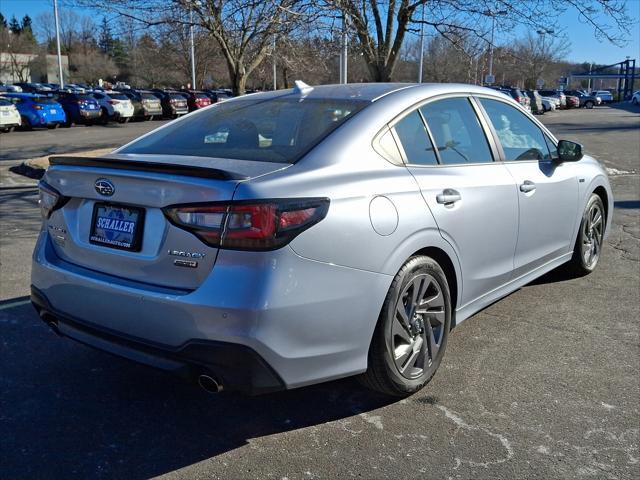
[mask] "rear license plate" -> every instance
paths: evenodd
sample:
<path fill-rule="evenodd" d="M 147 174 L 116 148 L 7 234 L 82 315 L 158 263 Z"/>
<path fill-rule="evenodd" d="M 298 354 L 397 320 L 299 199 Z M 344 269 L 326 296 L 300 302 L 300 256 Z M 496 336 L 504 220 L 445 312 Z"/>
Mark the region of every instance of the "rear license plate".
<path fill-rule="evenodd" d="M 57 113 L 56 109 L 51 109 L 49 110 L 51 114 L 55 114 Z"/>
<path fill-rule="evenodd" d="M 144 209 L 140 208 L 127 206 L 104 203 L 97 203 L 94 205 L 90 238 L 90 243 L 123 250 L 132 251 L 140 251 L 141 247 L 144 218 Z"/>
<path fill-rule="evenodd" d="M 2 112 L 2 116 L 9 116 L 10 114 L 10 112 L 8 111 L 2 111 L 1 114 Z"/>

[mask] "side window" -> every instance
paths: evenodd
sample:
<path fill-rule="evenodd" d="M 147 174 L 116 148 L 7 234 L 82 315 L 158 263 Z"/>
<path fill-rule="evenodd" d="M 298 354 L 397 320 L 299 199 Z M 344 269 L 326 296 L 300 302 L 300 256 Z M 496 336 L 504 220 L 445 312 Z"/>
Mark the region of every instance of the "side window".
<path fill-rule="evenodd" d="M 421 165 L 438 165 L 435 153 L 428 136 L 423 122 L 418 112 L 413 111 L 393 126 L 405 152 L 406 157 L 408 164 Z"/>
<path fill-rule="evenodd" d="M 480 100 L 495 129 L 504 151 L 506 161 L 535 160 L 549 159 L 549 151 L 542 131 L 528 118 L 514 107 L 499 101 L 484 98 Z"/>
<path fill-rule="evenodd" d="M 549 151 L 549 155 L 544 159 L 548 160 L 552 160 L 553 161 L 558 160 L 559 156 L 556 145 L 554 144 L 553 140 L 550 139 L 545 133 L 544 137 Z"/>
<path fill-rule="evenodd" d="M 420 110 L 425 118 L 435 142 L 442 164 L 467 164 L 492 162 L 493 160 L 489 145 L 486 137 L 474 110 L 467 98 L 452 98 L 437 101 L 426 104 Z"/>

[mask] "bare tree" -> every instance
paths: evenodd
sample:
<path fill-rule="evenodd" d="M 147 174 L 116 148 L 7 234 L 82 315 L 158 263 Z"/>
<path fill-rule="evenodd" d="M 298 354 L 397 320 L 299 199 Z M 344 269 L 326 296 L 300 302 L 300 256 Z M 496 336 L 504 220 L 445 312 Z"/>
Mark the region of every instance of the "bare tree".
<path fill-rule="evenodd" d="M 597 37 L 617 44 L 623 43 L 633 22 L 627 13 L 627 0 L 325 0 L 323 7 L 341 12 L 353 27 L 361 50 L 369 69 L 371 79 L 375 81 L 390 81 L 400 54 L 403 43 L 408 32 L 415 32 L 420 24 L 424 24 L 458 47 L 463 38 L 465 42 L 474 36 L 487 42 L 491 41 L 491 24 L 499 17 L 496 22 L 498 29 L 508 31 L 521 24 L 532 30 L 544 29 L 556 35 L 563 33 L 556 20 L 564 12 L 573 10 L 583 22 L 592 27 Z M 425 20 L 420 19 L 417 13 L 424 6 L 426 10 Z"/>
<path fill-rule="evenodd" d="M 233 91 L 237 94 L 244 93 L 247 80 L 253 71 L 258 67 L 268 54 L 274 36 L 287 36 L 297 27 L 302 19 L 312 18 L 313 11 L 313 0 L 115 0 L 98 5 L 88 0 L 79 0 L 82 4 L 134 19 L 149 26 L 165 24 L 178 24 L 187 25 L 193 23 L 208 33 L 218 45 L 225 61 Z"/>

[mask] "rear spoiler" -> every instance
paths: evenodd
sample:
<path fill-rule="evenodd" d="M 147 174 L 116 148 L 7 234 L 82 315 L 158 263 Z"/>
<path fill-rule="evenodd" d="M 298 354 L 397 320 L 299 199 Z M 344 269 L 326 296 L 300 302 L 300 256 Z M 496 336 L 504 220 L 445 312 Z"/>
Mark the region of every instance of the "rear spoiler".
<path fill-rule="evenodd" d="M 250 177 L 234 172 L 206 167 L 156 162 L 152 162 L 133 160 L 124 160 L 111 158 L 87 157 L 54 156 L 49 158 L 49 162 L 51 166 L 57 165 L 66 166 L 78 166 L 92 168 L 104 168 L 120 170 L 153 172 L 157 173 L 223 180 L 245 180 Z"/>

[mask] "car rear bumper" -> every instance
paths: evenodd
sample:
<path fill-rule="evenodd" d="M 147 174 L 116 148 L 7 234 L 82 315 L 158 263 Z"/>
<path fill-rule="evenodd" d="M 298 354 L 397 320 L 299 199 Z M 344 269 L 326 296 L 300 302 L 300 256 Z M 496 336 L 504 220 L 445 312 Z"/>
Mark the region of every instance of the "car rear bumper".
<path fill-rule="evenodd" d="M 130 281 L 70 264 L 57 257 L 47 233 L 42 231 L 34 252 L 32 270 L 32 284 L 37 297 L 47 301 L 33 301 L 60 322 L 62 333 L 99 348 L 140 362 L 159 366 L 158 358 L 170 358 L 186 365 L 166 369 L 193 373 L 199 367 L 206 367 L 234 389 L 252 392 L 276 390 L 274 381 L 266 382 L 264 373 L 257 374 L 253 365 L 249 373 L 238 373 L 220 360 L 215 353 L 206 353 L 216 360 L 193 362 L 184 350 L 188 345 L 217 344 L 231 345 L 244 352 L 248 349 L 272 370 L 280 388 L 292 388 L 360 373 L 366 370 L 369 344 L 387 291 L 392 280 L 390 276 L 304 259 L 287 247 L 271 252 L 220 251 L 214 268 L 202 284 L 193 291 L 180 291 Z M 150 361 L 134 353 L 140 351 L 147 352 L 147 347 L 156 349 Z M 110 342 L 106 344 L 96 332 L 108 332 Z M 120 347 L 125 342 L 128 349 Z"/>
<path fill-rule="evenodd" d="M 190 341 L 176 348 L 155 345 L 128 337 L 122 333 L 109 331 L 68 316 L 56 310 L 41 291 L 32 285 L 31 290 L 31 302 L 42 320 L 58 334 L 103 351 L 143 364 L 170 372 L 189 381 L 196 381 L 201 374 L 213 377 L 225 389 L 242 392 L 253 395 L 272 392 L 284 389 L 284 383 L 267 363 L 254 350 L 242 345 L 206 340 L 198 340 Z"/>

